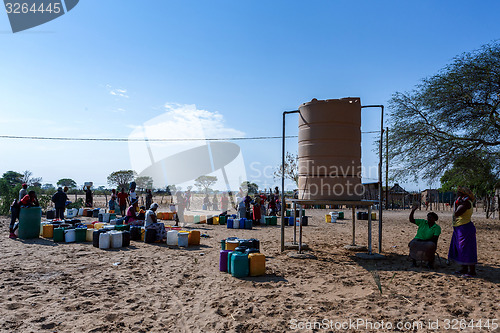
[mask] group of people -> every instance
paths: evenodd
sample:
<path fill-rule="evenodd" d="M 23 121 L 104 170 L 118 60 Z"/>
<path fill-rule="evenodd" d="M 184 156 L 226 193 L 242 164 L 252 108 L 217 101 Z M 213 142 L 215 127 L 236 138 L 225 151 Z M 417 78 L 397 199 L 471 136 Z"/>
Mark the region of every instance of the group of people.
<path fill-rule="evenodd" d="M 281 209 L 281 203 L 278 186 L 276 187 L 274 192 L 270 189 L 269 193 L 260 192 L 259 194 L 255 194 L 253 198 L 247 194 L 245 195 L 241 188 L 239 194 L 238 192 L 236 209 L 238 212 L 238 218 L 244 218 L 251 219 L 255 221 L 260 221 L 263 216 L 276 216 Z"/>
<path fill-rule="evenodd" d="M 454 204 L 453 223 L 453 232 L 448 254 L 448 259 L 454 261 L 463 267 L 455 273 L 466 277 L 476 276 L 477 252 L 476 229 L 471 219 L 473 212 L 473 205 L 474 195 L 469 189 L 461 187 L 458 190 L 458 196 Z M 427 213 L 427 220 L 414 218 L 414 214 L 418 206 L 413 206 L 409 217 L 409 221 L 417 225 L 418 229 L 415 237 L 409 244 L 410 252 L 410 256 L 415 266 L 417 261 L 426 261 L 429 268 L 433 268 L 436 249 L 438 240 L 441 233 L 441 227 L 436 223 L 438 220 L 438 215 L 433 212 Z"/>

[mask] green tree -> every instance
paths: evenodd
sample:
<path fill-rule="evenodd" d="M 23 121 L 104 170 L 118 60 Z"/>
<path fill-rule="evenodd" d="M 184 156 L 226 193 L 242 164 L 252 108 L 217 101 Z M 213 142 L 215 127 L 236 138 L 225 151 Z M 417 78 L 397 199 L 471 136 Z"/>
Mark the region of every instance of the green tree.
<path fill-rule="evenodd" d="M 8 215 L 9 213 L 10 206 L 13 201 L 18 198 L 19 192 L 21 188 L 21 184 L 14 185 L 10 184 L 8 179 L 2 178 L 0 180 L 0 215 Z"/>
<path fill-rule="evenodd" d="M 479 151 L 467 155 L 458 157 L 451 168 L 444 173 L 440 180 L 444 191 L 455 191 L 460 186 L 464 186 L 470 188 L 476 196 L 484 200 L 487 212 L 486 216 L 489 217 L 490 210 L 494 195 L 495 186 L 499 179 L 499 171 L 494 169 L 494 162 L 491 157 L 483 152 Z"/>
<path fill-rule="evenodd" d="M 65 178 L 58 180 L 57 185 L 58 186 L 62 187 L 66 186 L 71 189 L 76 188 L 77 186 L 76 182 L 74 180 L 66 178 Z"/>
<path fill-rule="evenodd" d="M 110 186 L 112 186 L 117 187 L 120 191 L 122 187 L 123 188 L 128 189 L 129 185 L 129 183 L 133 181 L 136 176 L 136 172 L 132 170 L 119 170 L 121 171 L 116 171 L 112 173 L 107 177 L 107 181 Z"/>
<path fill-rule="evenodd" d="M 287 152 L 285 156 L 284 175 L 285 179 L 291 180 L 298 186 L 299 173 L 298 166 L 298 155 L 293 153 Z M 281 179 L 283 172 L 283 167 L 280 165 L 274 173 L 274 179 Z"/>
<path fill-rule="evenodd" d="M 201 176 L 195 179 L 195 186 L 199 188 L 200 192 L 201 191 L 203 190 L 207 194 L 211 186 L 217 182 L 217 177 L 215 176 L 209 176 L 203 175 L 205 176 Z"/>
<path fill-rule="evenodd" d="M 249 194 L 254 194 L 258 193 L 258 185 L 254 183 L 247 181 L 246 181 L 241 184 L 242 189 L 248 193 Z"/>
<path fill-rule="evenodd" d="M 43 190 L 47 192 L 55 191 L 55 188 L 53 184 L 51 184 L 47 183 L 42 186 L 42 190 Z"/>
<path fill-rule="evenodd" d="M 23 174 L 13 171 L 6 171 L 2 176 L 2 178 L 6 180 L 9 185 L 14 186 L 18 184 L 22 184 L 23 183 L 22 178 L 23 178 Z"/>
<path fill-rule="evenodd" d="M 425 179 L 432 180 L 451 167 L 456 160 L 473 152 L 480 151 L 492 158 L 496 168 L 500 160 L 500 44 L 496 43 L 483 46 L 480 50 L 461 55 L 437 74 L 425 79 L 411 92 L 402 93 L 398 92 L 394 94 L 390 102 L 390 123 L 389 138 L 390 156 L 392 164 L 398 166 L 392 170 L 395 177 L 421 176 Z"/>
<path fill-rule="evenodd" d="M 142 177 L 137 177 L 135 180 L 137 187 L 139 190 L 152 189 L 153 187 L 153 178 L 148 176 L 140 176 Z"/>

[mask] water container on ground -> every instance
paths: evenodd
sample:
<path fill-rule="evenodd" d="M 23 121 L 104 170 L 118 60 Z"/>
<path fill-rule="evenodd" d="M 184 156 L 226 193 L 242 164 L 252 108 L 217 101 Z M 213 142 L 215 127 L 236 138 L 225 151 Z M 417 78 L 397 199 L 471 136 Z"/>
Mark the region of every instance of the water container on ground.
<path fill-rule="evenodd" d="M 195 215 L 193 219 L 193 223 L 198 224 L 200 223 L 200 215 Z"/>
<path fill-rule="evenodd" d="M 225 246 L 226 240 L 224 239 L 220 241 L 221 245 L 221 250 L 225 250 L 226 248 L 226 244 Z"/>
<path fill-rule="evenodd" d="M 170 246 L 177 246 L 178 244 L 178 236 L 177 238 L 178 231 L 176 230 L 171 230 L 167 232 L 167 245 Z"/>
<path fill-rule="evenodd" d="M 245 226 L 246 218 L 240 218 L 239 223 L 239 227 L 237 228 L 241 229 L 245 229 Z"/>
<path fill-rule="evenodd" d="M 134 241 L 137 241 L 141 239 L 141 227 L 137 226 L 131 226 L 130 229 L 130 239 Z"/>
<path fill-rule="evenodd" d="M 240 220 L 238 219 L 234 219 L 233 225 L 233 229 L 239 229 L 240 224 Z"/>
<path fill-rule="evenodd" d="M 245 222 L 244 229 L 248 229 L 250 230 L 252 229 L 253 221 L 251 220 L 246 220 Z"/>
<path fill-rule="evenodd" d="M 234 251 L 239 245 L 239 241 L 237 240 L 226 240 L 225 246 L 227 251 L 228 250 Z"/>
<path fill-rule="evenodd" d="M 66 209 L 65 213 L 65 217 L 70 219 L 76 217 L 78 213 L 78 209 L 74 208 L 76 209 Z"/>
<path fill-rule="evenodd" d="M 97 222 L 99 223 L 94 223 L 94 229 L 98 230 L 102 228 L 103 228 L 103 227 L 105 224 L 101 222 Z"/>
<path fill-rule="evenodd" d="M 235 251 L 227 250 L 231 252 L 228 252 L 227 267 L 227 272 L 230 273 L 231 273 L 231 258 L 234 252 Z"/>
<path fill-rule="evenodd" d="M 302 216 L 302 226 L 308 226 L 308 216 Z"/>
<path fill-rule="evenodd" d="M 75 229 L 68 229 L 66 230 L 65 231 L 65 242 L 68 243 L 75 242 L 76 240 Z"/>
<path fill-rule="evenodd" d="M 239 245 L 239 246 L 243 246 L 248 248 L 251 247 L 252 247 L 252 242 L 250 240 L 244 239 L 238 239 Z"/>
<path fill-rule="evenodd" d="M 46 218 L 49 220 L 51 220 L 55 218 L 55 210 L 47 210 L 46 214 Z"/>
<path fill-rule="evenodd" d="M 84 210 L 85 209 L 81 208 L 78 210 L 78 214 L 79 216 L 83 216 L 84 212 Z"/>
<path fill-rule="evenodd" d="M 64 242 L 64 234 L 65 228 L 55 228 L 54 230 L 53 237 L 53 241 L 56 242 Z"/>
<path fill-rule="evenodd" d="M 87 229 L 85 228 L 76 228 L 75 231 L 75 241 L 78 242 L 85 242 L 86 240 L 86 233 Z"/>
<path fill-rule="evenodd" d="M 275 216 L 271 216 L 271 218 L 270 225 L 275 226 L 277 225 L 277 217 Z"/>
<path fill-rule="evenodd" d="M 251 244 L 250 248 L 254 248 L 259 250 L 260 252 L 260 241 L 257 239 L 256 239 L 253 238 L 248 240 Z"/>
<path fill-rule="evenodd" d="M 122 246 L 124 247 L 128 247 L 130 244 L 131 237 L 130 232 L 125 230 L 121 232 L 122 236 Z"/>
<path fill-rule="evenodd" d="M 219 216 L 213 216 L 213 224 L 215 225 L 219 225 Z"/>
<path fill-rule="evenodd" d="M 122 232 L 118 231 L 111 231 L 110 233 L 109 231 L 110 239 L 110 247 L 113 248 L 121 248 L 122 246 L 122 241 L 123 239 Z"/>
<path fill-rule="evenodd" d="M 97 218 L 98 218 L 98 217 L 100 210 L 101 209 L 96 209 L 98 208 L 92 210 L 92 217 Z"/>
<path fill-rule="evenodd" d="M 227 228 L 229 229 L 233 229 L 234 225 L 234 220 L 232 219 L 227 219 Z"/>
<path fill-rule="evenodd" d="M 156 242 L 156 238 L 157 234 L 156 229 L 145 229 L 145 233 L 144 240 L 145 243 L 152 243 Z"/>
<path fill-rule="evenodd" d="M 31 207 L 29 208 L 21 208 L 19 218 L 19 225 L 18 229 L 19 233 L 19 238 L 24 239 L 30 239 L 39 238 L 41 226 L 41 207 Z"/>
<path fill-rule="evenodd" d="M 110 233 L 106 232 L 102 233 L 100 233 L 99 238 L 99 248 L 102 249 L 109 249 L 111 244 L 110 239 Z"/>
<path fill-rule="evenodd" d="M 228 254 L 232 251 L 228 250 L 221 250 L 220 253 L 219 266 L 219 270 L 225 272 L 227 272 L 227 270 L 228 264 L 227 266 L 228 258 Z"/>
<path fill-rule="evenodd" d="M 93 233 L 93 246 L 95 247 L 99 247 L 100 234 L 104 233 L 105 231 L 104 229 L 100 229 L 98 230 L 94 230 Z"/>
<path fill-rule="evenodd" d="M 240 278 L 243 277 L 247 277 L 249 274 L 249 262 L 248 257 L 245 253 L 237 252 L 233 252 L 232 256 L 231 257 L 231 272 L 232 276 Z"/>
<path fill-rule="evenodd" d="M 86 241 L 89 242 L 93 242 L 93 232 L 96 230 L 92 229 L 86 229 Z"/>
<path fill-rule="evenodd" d="M 199 230 L 192 230 L 189 234 L 188 243 L 189 245 L 198 246 L 200 245 L 200 242 L 201 234 Z"/>
<path fill-rule="evenodd" d="M 252 276 L 256 276 L 265 275 L 266 270 L 265 265 L 265 257 L 263 254 L 259 253 L 252 253 L 248 255 L 249 265 L 249 275 Z"/>
<path fill-rule="evenodd" d="M 189 234 L 188 232 L 184 232 L 180 231 L 182 232 L 178 232 L 178 246 L 181 247 L 188 247 L 189 243 Z"/>
<path fill-rule="evenodd" d="M 241 246 L 235 247 L 237 248 L 233 251 L 244 253 L 245 253 L 248 248 L 249 247 L 243 246 L 239 245 Z"/>
<path fill-rule="evenodd" d="M 51 224 L 45 224 L 41 227 L 43 228 L 42 232 L 42 236 L 45 238 L 53 238 L 53 234 L 54 226 Z"/>
<path fill-rule="evenodd" d="M 293 226 L 294 224 L 294 217 L 288 217 L 288 224 L 289 226 Z"/>
<path fill-rule="evenodd" d="M 227 215 L 220 215 L 219 218 L 219 224 L 223 225 L 227 223 L 227 219 L 228 221 Z"/>
<path fill-rule="evenodd" d="M 214 217 L 211 215 L 207 215 L 207 224 L 209 225 L 213 225 Z"/>

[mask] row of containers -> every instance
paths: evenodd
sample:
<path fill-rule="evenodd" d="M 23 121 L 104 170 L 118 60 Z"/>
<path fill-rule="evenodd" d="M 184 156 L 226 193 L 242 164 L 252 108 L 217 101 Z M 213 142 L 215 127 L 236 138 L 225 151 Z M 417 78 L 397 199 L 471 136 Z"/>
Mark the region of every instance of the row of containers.
<path fill-rule="evenodd" d="M 344 218 L 344 212 L 340 211 L 338 212 L 329 212 L 331 213 L 325 215 L 325 219 L 326 223 L 334 223 L 338 220 L 343 220 Z M 359 220 L 368 220 L 368 212 L 357 212 L 356 215 L 356 219 Z M 372 212 L 371 215 L 371 220 L 375 220 L 377 216 L 376 212 Z"/>
<path fill-rule="evenodd" d="M 219 270 L 222 272 L 228 272 L 234 277 L 241 278 L 251 276 L 258 276 L 265 275 L 266 271 L 265 260 L 265 255 L 260 252 L 260 242 L 256 239 L 240 239 L 236 237 L 232 237 L 221 240 L 221 246 L 219 262 Z"/>
<path fill-rule="evenodd" d="M 143 241 L 146 243 L 158 243 L 164 240 L 158 239 L 156 230 L 139 226 L 121 225 L 113 225 L 105 223 L 94 222 L 88 225 L 80 225 L 72 226 L 65 224 L 41 223 L 40 236 L 47 238 L 52 238 L 54 242 L 76 243 L 92 242 L 94 247 L 102 249 L 117 248 L 126 247 L 130 245 L 130 241 Z M 183 230 L 178 227 L 170 227 L 166 226 L 167 232 L 166 244 L 171 247 L 178 247 L 199 246 L 200 242 L 201 234 L 199 230 Z"/>

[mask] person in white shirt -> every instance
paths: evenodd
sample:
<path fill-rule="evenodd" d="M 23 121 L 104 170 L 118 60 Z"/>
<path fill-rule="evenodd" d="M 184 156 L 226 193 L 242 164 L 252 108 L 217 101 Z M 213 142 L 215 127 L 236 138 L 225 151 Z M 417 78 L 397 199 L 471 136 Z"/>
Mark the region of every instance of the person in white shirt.
<path fill-rule="evenodd" d="M 163 223 L 158 223 L 157 221 L 156 210 L 157 210 L 159 206 L 157 203 L 152 203 L 150 209 L 146 211 L 145 222 L 145 228 L 148 229 L 152 229 L 156 230 L 156 241 L 160 241 L 166 238 L 166 232 L 165 227 Z"/>

